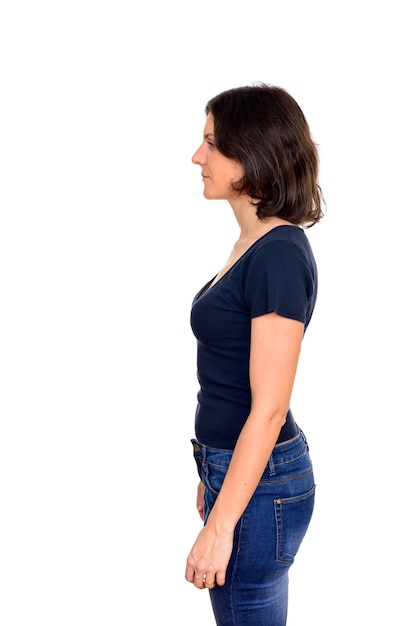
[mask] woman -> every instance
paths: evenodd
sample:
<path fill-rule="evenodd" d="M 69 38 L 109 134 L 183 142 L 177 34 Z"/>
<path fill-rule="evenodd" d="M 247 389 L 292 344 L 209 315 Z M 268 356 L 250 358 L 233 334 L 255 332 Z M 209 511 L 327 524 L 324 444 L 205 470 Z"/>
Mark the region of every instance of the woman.
<path fill-rule="evenodd" d="M 298 104 L 283 88 L 261 84 L 228 90 L 208 101 L 202 143 L 191 160 L 201 168 L 205 198 L 228 200 L 240 228 L 239 236 L 225 265 L 197 294 L 192 304 L 191 325 L 197 340 L 197 367 L 200 387 L 195 420 L 194 454 L 200 478 L 196 505 L 204 524 L 187 558 L 186 579 L 200 589 L 209 588 L 216 623 L 221 626 L 282 626 L 286 624 L 288 597 L 288 571 L 308 527 L 313 512 L 315 487 L 312 465 L 306 440 L 289 408 L 302 340 L 314 309 L 317 293 L 317 272 L 315 260 L 305 231 L 323 217 L 321 188 L 318 183 L 319 158 L 307 122 Z"/>

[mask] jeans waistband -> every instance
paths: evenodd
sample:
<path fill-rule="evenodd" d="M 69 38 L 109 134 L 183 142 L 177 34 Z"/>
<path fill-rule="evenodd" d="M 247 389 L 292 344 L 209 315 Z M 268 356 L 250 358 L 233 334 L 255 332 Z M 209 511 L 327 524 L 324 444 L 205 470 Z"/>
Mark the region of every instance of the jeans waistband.
<path fill-rule="evenodd" d="M 292 438 L 284 442 L 276 444 L 269 459 L 269 464 L 282 461 L 287 459 L 291 459 L 300 454 L 305 450 L 309 450 L 306 438 L 302 430 L 298 427 L 298 434 Z M 193 445 L 194 455 L 199 457 L 204 461 L 211 463 L 221 464 L 228 464 L 233 454 L 233 450 L 210 447 L 200 442 L 196 439 L 190 439 Z"/>

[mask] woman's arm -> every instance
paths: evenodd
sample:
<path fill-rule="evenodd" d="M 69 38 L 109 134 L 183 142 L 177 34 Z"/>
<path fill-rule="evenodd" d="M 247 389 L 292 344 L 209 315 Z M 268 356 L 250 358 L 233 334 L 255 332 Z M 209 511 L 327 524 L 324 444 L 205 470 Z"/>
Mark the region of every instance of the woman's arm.
<path fill-rule="evenodd" d="M 288 411 L 297 368 L 304 328 L 301 322 L 282 317 L 274 312 L 252 319 L 250 359 L 249 367 L 252 403 L 250 413 L 238 439 L 224 482 L 205 526 L 199 534 L 187 560 L 186 579 L 200 588 L 204 588 L 203 575 L 207 576 L 208 581 L 216 580 L 218 585 L 224 584 L 227 565 L 231 555 L 234 529 L 250 500 L 259 482 L 285 420 Z"/>

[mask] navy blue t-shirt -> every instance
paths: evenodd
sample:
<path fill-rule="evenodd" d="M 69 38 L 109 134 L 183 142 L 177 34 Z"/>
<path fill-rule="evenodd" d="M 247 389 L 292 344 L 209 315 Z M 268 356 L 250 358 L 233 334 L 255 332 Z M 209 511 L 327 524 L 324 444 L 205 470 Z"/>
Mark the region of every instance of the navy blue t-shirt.
<path fill-rule="evenodd" d="M 242 428 L 250 412 L 251 398 L 249 375 L 249 362 L 251 319 L 273 311 L 282 316 L 303 322 L 306 330 L 313 312 L 317 295 L 317 268 L 310 244 L 303 229 L 297 226 L 278 226 L 256 241 L 219 281 L 209 288 L 211 280 L 198 292 L 193 301 L 191 311 L 191 326 L 197 341 L 197 375 L 200 388 L 197 395 L 198 402 L 195 419 L 195 434 L 197 439 L 208 446 L 229 449 L 233 449 Z"/>

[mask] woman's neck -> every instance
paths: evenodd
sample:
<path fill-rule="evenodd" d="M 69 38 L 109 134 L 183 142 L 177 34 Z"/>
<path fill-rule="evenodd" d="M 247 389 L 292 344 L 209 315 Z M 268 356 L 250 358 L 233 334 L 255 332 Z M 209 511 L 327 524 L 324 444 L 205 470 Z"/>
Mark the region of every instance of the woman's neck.
<path fill-rule="evenodd" d="M 237 221 L 240 227 L 240 234 L 237 242 L 246 243 L 252 243 L 274 228 L 286 225 L 293 226 L 290 222 L 277 217 L 271 217 L 261 220 L 257 216 L 252 220 Z"/>
<path fill-rule="evenodd" d="M 256 215 L 256 208 L 246 197 L 240 197 L 231 205 L 236 219 L 240 229 L 240 234 L 237 243 L 245 244 L 246 243 L 252 243 L 277 226 L 286 225 L 292 225 L 291 223 L 276 216 L 272 216 L 262 220 Z"/>

